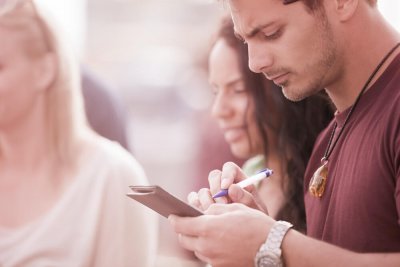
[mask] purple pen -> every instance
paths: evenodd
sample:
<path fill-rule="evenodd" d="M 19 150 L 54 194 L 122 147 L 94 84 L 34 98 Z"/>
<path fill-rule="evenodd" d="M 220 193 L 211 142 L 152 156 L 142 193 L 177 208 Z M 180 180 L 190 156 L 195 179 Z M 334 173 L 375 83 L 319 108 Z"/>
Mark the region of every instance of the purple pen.
<path fill-rule="evenodd" d="M 268 177 L 272 175 L 273 173 L 274 172 L 270 169 L 267 168 L 262 170 L 255 175 L 248 178 L 236 184 L 238 185 L 242 188 L 243 188 L 250 185 L 262 180 L 263 179 Z M 214 199 L 217 198 L 224 196 L 226 196 L 228 193 L 228 189 L 221 189 L 221 191 L 216 194 L 213 196 L 212 196 Z"/>
<path fill-rule="evenodd" d="M 213 196 L 212 196 L 214 199 L 217 198 L 228 195 L 228 189 L 221 189 L 221 191 L 216 194 Z"/>

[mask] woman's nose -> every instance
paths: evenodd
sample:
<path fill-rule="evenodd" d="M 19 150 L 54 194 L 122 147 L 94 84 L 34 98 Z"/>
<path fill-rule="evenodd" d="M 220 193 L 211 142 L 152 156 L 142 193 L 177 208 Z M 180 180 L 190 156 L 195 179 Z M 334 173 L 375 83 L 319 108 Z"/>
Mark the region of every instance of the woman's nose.
<path fill-rule="evenodd" d="M 230 115 L 229 101 L 227 101 L 226 97 L 223 92 L 218 92 L 215 98 L 212 106 L 211 115 L 215 118 L 223 118 Z"/>

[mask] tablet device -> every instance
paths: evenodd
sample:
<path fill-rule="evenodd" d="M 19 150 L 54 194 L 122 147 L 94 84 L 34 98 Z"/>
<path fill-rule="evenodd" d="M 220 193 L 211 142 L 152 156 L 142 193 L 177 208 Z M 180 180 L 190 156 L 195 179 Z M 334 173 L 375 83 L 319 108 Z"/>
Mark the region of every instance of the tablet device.
<path fill-rule="evenodd" d="M 127 196 L 133 199 L 150 208 L 166 218 L 171 214 L 180 216 L 185 217 L 193 217 L 198 216 L 204 214 L 202 212 L 187 204 L 169 193 L 159 186 L 155 185 L 149 186 L 129 186 L 132 192 L 127 194 Z"/>

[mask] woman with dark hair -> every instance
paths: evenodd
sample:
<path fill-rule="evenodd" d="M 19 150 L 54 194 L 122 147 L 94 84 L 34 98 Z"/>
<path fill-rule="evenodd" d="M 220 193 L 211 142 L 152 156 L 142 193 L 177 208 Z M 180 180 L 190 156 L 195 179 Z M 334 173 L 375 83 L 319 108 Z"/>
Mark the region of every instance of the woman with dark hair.
<path fill-rule="evenodd" d="M 225 18 L 222 24 L 209 56 L 209 80 L 215 95 L 212 112 L 224 134 L 225 140 L 229 143 L 232 153 L 239 158 L 248 159 L 243 166 L 244 172 L 248 175 L 252 175 L 267 166 L 274 170 L 274 175 L 257 185 L 258 195 L 265 205 L 270 215 L 276 219 L 290 221 L 298 230 L 305 231 L 305 216 L 303 196 L 303 175 L 316 138 L 319 133 L 328 123 L 332 117 L 332 111 L 326 95 L 313 96 L 299 102 L 292 102 L 286 99 L 282 92 L 273 82 L 266 79 L 263 75 L 251 72 L 248 66 L 248 58 L 247 45 L 235 37 L 231 18 Z M 211 203 L 201 203 L 199 194 L 210 194 L 209 190 L 202 189 L 197 193 L 191 193 L 188 198 L 191 204 L 205 210 Z M 213 171 L 208 178 L 211 182 Z"/>

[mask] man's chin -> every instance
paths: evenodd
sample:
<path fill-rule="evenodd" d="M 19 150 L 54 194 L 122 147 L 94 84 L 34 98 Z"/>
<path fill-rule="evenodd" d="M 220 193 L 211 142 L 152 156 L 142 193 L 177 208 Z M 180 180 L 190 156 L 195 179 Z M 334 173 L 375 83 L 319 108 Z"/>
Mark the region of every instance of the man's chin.
<path fill-rule="evenodd" d="M 297 90 L 292 88 L 290 88 L 286 86 L 281 86 L 282 90 L 283 93 L 286 98 L 291 101 L 296 102 L 300 101 L 306 98 L 307 96 L 303 94 L 299 94 L 300 91 L 301 93 L 301 90 Z"/>

